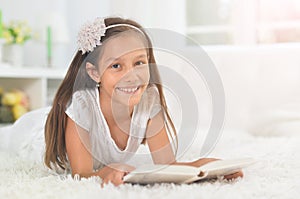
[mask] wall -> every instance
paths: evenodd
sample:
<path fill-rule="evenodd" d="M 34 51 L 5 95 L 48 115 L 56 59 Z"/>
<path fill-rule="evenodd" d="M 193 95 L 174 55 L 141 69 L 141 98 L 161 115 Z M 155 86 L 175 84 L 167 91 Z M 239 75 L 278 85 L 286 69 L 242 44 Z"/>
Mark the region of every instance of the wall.
<path fill-rule="evenodd" d="M 157 0 L 132 0 L 128 1 L 120 0 L 111 0 L 111 13 L 114 15 L 118 15 L 130 18 L 135 20 L 141 23 L 144 27 L 153 28 L 160 28 L 169 29 L 181 33 L 185 33 L 185 0 L 176 0 L 176 3 L 174 3 L 174 0 L 163 0 L 165 1 Z"/>

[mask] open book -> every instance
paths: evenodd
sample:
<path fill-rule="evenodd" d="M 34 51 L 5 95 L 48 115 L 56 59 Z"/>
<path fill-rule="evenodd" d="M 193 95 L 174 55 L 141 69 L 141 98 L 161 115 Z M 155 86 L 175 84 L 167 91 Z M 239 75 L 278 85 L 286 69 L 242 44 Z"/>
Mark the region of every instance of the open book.
<path fill-rule="evenodd" d="M 234 173 L 254 163 L 254 159 L 250 158 L 241 158 L 237 159 L 219 160 L 211 162 L 199 167 L 188 166 L 182 165 L 145 165 L 136 169 L 125 176 L 124 177 L 124 182 L 133 183 L 145 184 L 160 183 L 189 183 L 200 180 L 205 179 L 215 178 L 221 176 L 223 176 Z"/>

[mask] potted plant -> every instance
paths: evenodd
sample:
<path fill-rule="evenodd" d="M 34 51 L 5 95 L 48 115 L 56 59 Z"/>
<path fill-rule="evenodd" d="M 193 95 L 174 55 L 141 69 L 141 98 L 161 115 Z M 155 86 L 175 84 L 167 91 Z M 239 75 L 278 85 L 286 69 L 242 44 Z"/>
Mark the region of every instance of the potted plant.
<path fill-rule="evenodd" d="M 32 32 L 30 27 L 26 21 L 11 21 L 11 22 L 7 24 L 3 24 L 3 37 L 5 42 L 3 48 L 3 53 L 2 57 L 3 61 L 4 61 L 16 66 L 21 66 L 23 63 L 23 46 L 25 42 L 32 38 Z"/>

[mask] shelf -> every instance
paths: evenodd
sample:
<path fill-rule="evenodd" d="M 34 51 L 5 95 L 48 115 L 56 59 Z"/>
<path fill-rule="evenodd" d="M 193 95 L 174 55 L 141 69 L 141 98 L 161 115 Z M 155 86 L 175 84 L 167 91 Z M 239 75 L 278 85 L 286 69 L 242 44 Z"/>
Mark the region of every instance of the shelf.
<path fill-rule="evenodd" d="M 0 77 L 19 78 L 41 78 L 58 79 L 62 79 L 66 73 L 66 70 L 51 68 L 37 68 L 39 67 L 33 68 L 34 67 L 15 68 L 12 66 L 6 66 L 2 67 L 2 63 L 0 63 Z"/>
<path fill-rule="evenodd" d="M 66 70 L 54 68 L 30 67 L 15 67 L 4 63 L 0 63 L 0 87 L 3 87 L 4 90 L 17 89 L 23 90 L 29 96 L 30 102 L 30 109 L 32 110 L 51 105 L 54 96 L 60 84 L 66 73 Z"/>

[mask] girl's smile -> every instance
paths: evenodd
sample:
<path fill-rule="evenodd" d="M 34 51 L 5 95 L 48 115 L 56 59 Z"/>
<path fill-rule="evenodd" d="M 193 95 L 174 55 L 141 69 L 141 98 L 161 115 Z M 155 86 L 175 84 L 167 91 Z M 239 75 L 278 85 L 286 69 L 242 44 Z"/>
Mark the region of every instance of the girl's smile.
<path fill-rule="evenodd" d="M 137 93 L 141 86 L 139 84 L 138 86 L 130 87 L 117 87 L 115 88 L 119 91 L 121 91 L 121 93 L 132 95 Z"/>

